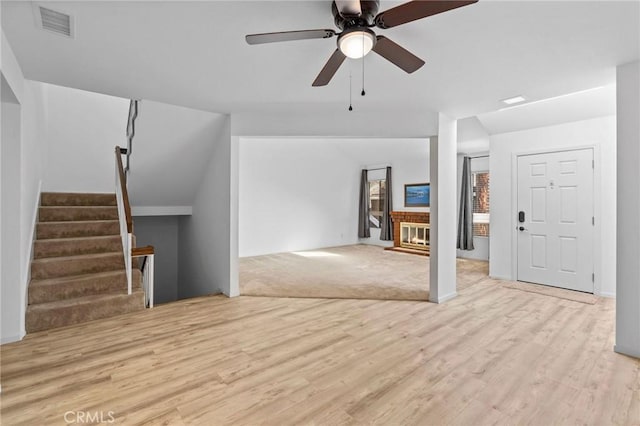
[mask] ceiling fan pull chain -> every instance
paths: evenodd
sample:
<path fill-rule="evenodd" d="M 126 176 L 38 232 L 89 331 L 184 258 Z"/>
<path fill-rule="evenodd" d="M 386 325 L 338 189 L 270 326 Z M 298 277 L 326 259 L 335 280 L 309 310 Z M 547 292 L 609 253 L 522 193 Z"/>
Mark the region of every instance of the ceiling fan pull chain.
<path fill-rule="evenodd" d="M 351 111 L 353 110 L 352 103 L 352 75 L 350 71 L 349 82 L 349 106 L 348 110 Z"/>
<path fill-rule="evenodd" d="M 363 47 L 362 66 L 362 87 L 361 96 L 365 96 L 365 55 L 365 40 L 363 35 L 362 39 L 363 43 L 362 42 Z"/>

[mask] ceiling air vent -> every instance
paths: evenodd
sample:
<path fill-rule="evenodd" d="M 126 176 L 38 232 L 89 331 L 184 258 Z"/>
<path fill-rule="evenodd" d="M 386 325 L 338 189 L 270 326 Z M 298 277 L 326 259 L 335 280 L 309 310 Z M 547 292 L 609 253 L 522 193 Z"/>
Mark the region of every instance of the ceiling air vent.
<path fill-rule="evenodd" d="M 40 6 L 39 7 L 41 22 L 41 28 L 68 37 L 72 37 L 72 16 Z"/>

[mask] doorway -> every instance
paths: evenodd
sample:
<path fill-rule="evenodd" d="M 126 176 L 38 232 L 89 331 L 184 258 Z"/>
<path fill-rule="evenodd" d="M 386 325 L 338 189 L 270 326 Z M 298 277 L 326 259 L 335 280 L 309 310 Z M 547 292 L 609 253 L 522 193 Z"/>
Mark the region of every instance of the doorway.
<path fill-rule="evenodd" d="M 593 256 L 594 226 L 594 174 L 593 148 L 517 156 L 517 280 L 580 291 L 594 293 Z"/>

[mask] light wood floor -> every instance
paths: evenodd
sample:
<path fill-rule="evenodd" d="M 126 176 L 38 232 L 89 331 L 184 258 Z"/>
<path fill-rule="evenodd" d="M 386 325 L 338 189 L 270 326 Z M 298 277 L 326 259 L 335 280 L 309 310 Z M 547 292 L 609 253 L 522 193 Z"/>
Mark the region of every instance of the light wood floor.
<path fill-rule="evenodd" d="M 113 414 L 118 424 L 284 425 L 303 424 L 471 425 L 640 424 L 640 361 L 613 352 L 614 301 L 602 298 L 592 305 L 506 288 L 488 279 L 461 290 L 458 297 L 440 306 L 429 302 L 249 297 L 229 298 L 216 296 L 183 301 L 124 316 L 27 336 L 22 342 L 1 346 L 1 424 L 63 424 L 65 411 Z"/>
<path fill-rule="evenodd" d="M 284 297 L 351 298 L 394 300 L 429 300 L 429 257 L 384 250 L 382 247 L 370 245 L 350 245 L 308 251 L 273 254 L 240 259 L 239 268 L 240 291 L 242 295 Z M 459 273 L 458 288 L 464 288 L 488 276 L 488 262 L 462 259 L 457 259 L 457 266 Z"/>

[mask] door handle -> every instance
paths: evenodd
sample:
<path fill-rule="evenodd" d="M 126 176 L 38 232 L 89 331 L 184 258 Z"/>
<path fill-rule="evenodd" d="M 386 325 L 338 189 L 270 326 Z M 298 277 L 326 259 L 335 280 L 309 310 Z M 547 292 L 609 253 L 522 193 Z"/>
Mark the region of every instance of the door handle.
<path fill-rule="evenodd" d="M 518 229 L 520 230 L 518 231 L 525 231 L 526 229 L 522 226 L 521 225 Z"/>

